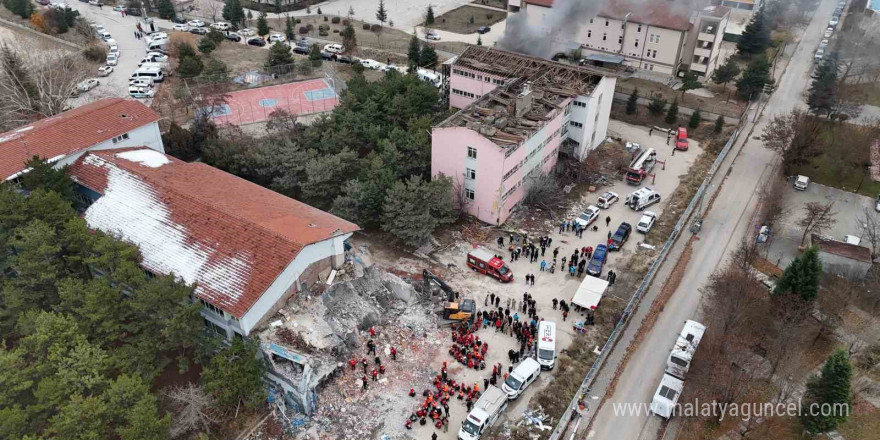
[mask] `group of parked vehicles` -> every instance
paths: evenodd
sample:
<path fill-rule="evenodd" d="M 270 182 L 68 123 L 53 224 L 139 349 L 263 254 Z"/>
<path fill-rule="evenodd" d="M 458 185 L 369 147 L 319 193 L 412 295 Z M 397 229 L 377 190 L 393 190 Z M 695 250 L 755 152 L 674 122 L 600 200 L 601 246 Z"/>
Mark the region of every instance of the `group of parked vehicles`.
<path fill-rule="evenodd" d="M 674 414 L 675 408 L 682 391 L 685 379 L 693 360 L 695 352 L 707 328 L 702 324 L 692 320 L 687 320 L 667 359 L 667 363 L 664 374 L 652 400 L 651 411 L 655 414 L 668 419 Z"/>
<path fill-rule="evenodd" d="M 840 0 L 824 32 L 823 37 L 819 44 L 814 56 L 814 61 L 819 62 L 824 59 L 829 41 L 832 37 L 838 24 L 839 24 L 841 15 L 846 4 L 846 0 Z"/>

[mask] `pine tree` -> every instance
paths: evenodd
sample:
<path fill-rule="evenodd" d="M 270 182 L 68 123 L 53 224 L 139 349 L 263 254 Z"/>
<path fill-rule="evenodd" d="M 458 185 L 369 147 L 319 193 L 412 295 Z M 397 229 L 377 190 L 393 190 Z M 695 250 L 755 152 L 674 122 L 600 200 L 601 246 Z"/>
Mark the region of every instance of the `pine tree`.
<path fill-rule="evenodd" d="M 814 434 L 831 431 L 847 420 L 852 404 L 852 395 L 851 384 L 853 372 L 847 352 L 843 349 L 838 349 L 828 357 L 822 368 L 821 376 L 811 378 L 807 385 L 807 390 L 804 397 L 801 420 L 806 430 Z M 822 411 L 826 411 L 830 414 L 826 415 Z"/>
<path fill-rule="evenodd" d="M 714 133 L 718 134 L 722 132 L 723 130 L 724 125 L 725 121 L 723 115 L 719 115 L 719 116 L 716 120 L 713 130 Z"/>
<path fill-rule="evenodd" d="M 770 44 L 770 29 L 767 23 L 767 18 L 763 6 L 752 18 L 750 22 L 744 30 L 737 44 L 737 50 L 740 54 L 747 55 L 762 54 Z"/>
<path fill-rule="evenodd" d="M 663 114 L 665 110 L 666 105 L 666 101 L 658 95 L 654 95 L 651 100 L 648 106 L 648 112 L 654 116 L 658 116 Z"/>
<path fill-rule="evenodd" d="M 435 69 L 434 68 L 438 60 L 437 54 L 434 48 L 430 45 L 426 44 L 422 48 L 419 60 L 419 65 L 425 68 Z"/>
<path fill-rule="evenodd" d="M 341 34 L 343 41 L 343 45 L 347 53 L 352 53 L 357 46 L 357 42 L 356 33 L 354 28 L 349 22 L 344 28 Z"/>
<path fill-rule="evenodd" d="M 703 85 L 699 81 L 695 73 L 691 71 L 687 71 L 682 78 L 682 83 L 679 90 L 680 90 L 682 94 L 682 98 L 684 101 L 684 95 L 686 91 L 702 88 Z"/>
<path fill-rule="evenodd" d="M 627 101 L 625 109 L 625 113 L 628 115 L 634 115 L 637 111 L 637 106 L 639 94 L 637 87 L 630 96 Z"/>
<path fill-rule="evenodd" d="M 318 44 L 312 44 L 308 57 L 311 62 L 313 66 L 320 66 L 323 60 L 322 53 L 321 55 L 321 50 Z"/>
<path fill-rule="evenodd" d="M 419 65 L 420 61 L 421 47 L 421 43 L 417 36 L 413 35 L 410 41 L 408 49 L 408 59 L 410 67 Z"/>
<path fill-rule="evenodd" d="M 799 295 L 803 301 L 814 301 L 818 296 L 819 281 L 822 273 L 822 266 L 818 256 L 818 250 L 814 247 L 810 247 L 801 255 L 795 258 L 784 271 L 779 281 L 773 291 L 773 295 L 794 294 Z"/>
<path fill-rule="evenodd" d="M 245 22 L 246 16 L 243 8 L 239 0 L 226 0 L 222 12 L 222 17 L 231 23 L 236 26 L 242 26 Z"/>
<path fill-rule="evenodd" d="M 292 64 L 293 60 L 288 46 L 280 42 L 276 42 L 270 47 L 267 63 L 267 65 L 272 67 L 279 66 L 284 66 Z"/>
<path fill-rule="evenodd" d="M 216 49 L 216 45 L 213 40 L 204 36 L 200 41 L 198 45 L 198 50 L 202 53 L 208 55 Z"/>
<path fill-rule="evenodd" d="M 270 30 L 267 19 L 265 13 L 261 13 L 257 20 L 257 33 L 261 36 L 265 36 L 269 34 Z"/>
<path fill-rule="evenodd" d="M 426 26 L 430 26 L 434 24 L 435 22 L 435 18 L 433 9 L 431 5 L 428 5 L 427 10 L 425 16 L 425 24 Z"/>
<path fill-rule="evenodd" d="M 667 124 L 674 124 L 677 122 L 678 114 L 678 104 L 676 98 L 672 103 L 667 110 L 664 120 Z"/>
<path fill-rule="evenodd" d="M 387 11 L 384 4 L 384 0 L 379 0 L 378 9 L 377 7 L 376 17 L 379 22 L 384 26 L 385 23 L 388 19 Z"/>
<path fill-rule="evenodd" d="M 714 70 L 712 77 L 712 81 L 718 84 L 726 85 L 737 77 L 741 72 L 741 70 L 733 57 L 728 57 L 727 61 L 721 66 Z"/>
<path fill-rule="evenodd" d="M 476 44 L 477 46 L 481 46 L 483 45 L 481 37 L 481 35 L 478 35 L 478 38 Z"/>
<path fill-rule="evenodd" d="M 286 16 L 285 27 L 285 34 L 287 39 L 292 41 L 295 37 L 295 35 L 293 25 L 293 20 L 294 19 L 289 16 L 287 18 Z"/>
<path fill-rule="evenodd" d="M 820 65 L 813 74 L 813 80 L 808 93 L 807 104 L 811 112 L 819 115 L 823 114 L 830 117 L 834 111 L 837 98 L 837 55 L 832 52 Z"/>
<path fill-rule="evenodd" d="M 349 19 L 351 19 L 355 13 L 353 6 L 350 6 L 347 14 Z"/>
<path fill-rule="evenodd" d="M 176 14 L 173 3 L 169 0 L 159 0 L 157 5 L 159 17 L 165 19 L 169 19 L 174 18 Z"/>
<path fill-rule="evenodd" d="M 24 19 L 30 18 L 34 10 L 33 3 L 29 0 L 5 0 L 4 4 L 9 10 Z"/>
<path fill-rule="evenodd" d="M 751 61 L 747 69 L 742 76 L 737 82 L 737 93 L 743 99 L 752 99 L 758 95 L 763 89 L 766 84 L 772 84 L 772 80 L 770 77 L 770 64 L 766 57 L 762 54 Z"/>
<path fill-rule="evenodd" d="M 700 112 L 697 108 L 692 114 L 689 120 L 688 125 L 689 128 L 694 129 L 698 128 L 699 125 L 701 121 L 701 117 Z"/>

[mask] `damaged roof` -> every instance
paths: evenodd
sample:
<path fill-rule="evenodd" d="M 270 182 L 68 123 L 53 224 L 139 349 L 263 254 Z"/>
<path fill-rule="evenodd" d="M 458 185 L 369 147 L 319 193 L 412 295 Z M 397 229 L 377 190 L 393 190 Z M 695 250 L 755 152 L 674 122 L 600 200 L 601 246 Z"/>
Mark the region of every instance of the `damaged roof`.
<path fill-rule="evenodd" d="M 83 150 L 150 123 L 158 121 L 159 117 L 153 110 L 137 101 L 119 98 L 111 98 L 97 101 L 4 133 L 0 134 L 0 180 L 5 180 L 15 176 L 25 169 L 24 163 L 35 155 L 47 160 L 54 161 Z"/>
<path fill-rule="evenodd" d="M 684 2 L 680 4 L 666 0 L 650 0 L 646 2 L 639 2 L 627 0 L 610 0 L 597 16 L 620 20 L 624 20 L 627 14 L 631 14 L 627 20 L 631 22 L 684 31 L 690 29 L 691 25 L 689 18 L 691 7 Z"/>
<path fill-rule="evenodd" d="M 813 244 L 817 246 L 820 252 L 824 252 L 842 257 L 864 262 L 868 263 L 872 263 L 871 250 L 865 247 L 831 239 L 814 234 L 812 234 L 811 239 Z"/>
<path fill-rule="evenodd" d="M 305 246 L 358 230 L 357 225 L 202 163 L 187 163 L 144 147 L 90 151 L 71 166 L 71 176 L 79 184 L 102 195 L 83 214 L 89 226 L 139 246 L 145 268 L 155 273 L 173 274 L 188 283 L 195 283 L 197 296 L 239 318 L 245 314 Z"/>

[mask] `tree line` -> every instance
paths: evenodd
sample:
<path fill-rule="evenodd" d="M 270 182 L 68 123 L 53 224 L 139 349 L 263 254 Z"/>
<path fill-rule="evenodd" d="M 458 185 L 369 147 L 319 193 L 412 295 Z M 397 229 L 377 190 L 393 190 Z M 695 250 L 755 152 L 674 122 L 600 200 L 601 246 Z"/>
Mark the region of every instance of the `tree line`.
<path fill-rule="evenodd" d="M 181 425 L 183 412 L 170 414 L 160 410 L 161 394 L 151 391 L 154 379 L 170 367 L 176 371 L 192 368 L 196 362 L 204 365 L 201 384 L 193 384 L 206 399 L 205 414 L 234 411 L 240 402 L 253 406 L 262 403 L 262 364 L 256 357 L 256 348 L 239 341 L 223 349 L 207 334 L 200 315 L 201 303 L 193 298 L 193 287 L 166 275 L 146 273 L 139 265 L 141 259 L 138 248 L 97 231 L 89 230 L 72 205 L 76 190 L 65 169 L 57 170 L 36 157 L 26 165 L 33 169 L 21 181 L 23 192 L 9 184 L 0 185 L 0 332 L 0 439 L 95 439 L 156 440 L 169 438 L 172 427 L 179 433 L 205 430 Z M 238 352 L 234 360 L 228 359 L 231 351 Z"/>

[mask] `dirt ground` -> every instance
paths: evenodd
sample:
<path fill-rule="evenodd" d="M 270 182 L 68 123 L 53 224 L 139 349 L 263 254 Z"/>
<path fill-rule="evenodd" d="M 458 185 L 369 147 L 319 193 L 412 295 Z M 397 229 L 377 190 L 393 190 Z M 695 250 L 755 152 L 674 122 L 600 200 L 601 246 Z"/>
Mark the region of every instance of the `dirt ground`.
<path fill-rule="evenodd" d="M 507 5 L 508 1 L 506 0 L 475 0 L 470 3 L 481 5 L 498 8 L 502 10 L 506 10 Z"/>
<path fill-rule="evenodd" d="M 656 94 L 660 94 L 663 98 L 667 100 L 667 105 L 677 98 L 680 106 L 699 109 L 716 113 L 734 115 L 739 115 L 743 110 L 745 104 L 738 101 L 735 95 L 731 95 L 730 101 L 725 101 L 726 95 L 722 93 L 713 98 L 708 98 L 692 94 L 687 92 L 682 100 L 681 93 L 665 85 L 660 83 L 639 78 L 620 78 L 617 82 L 617 90 L 624 93 L 631 94 L 634 89 L 638 89 L 640 97 L 649 99 Z"/>
<path fill-rule="evenodd" d="M 432 27 L 440 30 L 463 34 L 475 33 L 480 26 L 490 26 L 503 20 L 507 17 L 507 12 L 490 10 L 485 8 L 470 6 L 462 6 L 437 17 Z"/>

